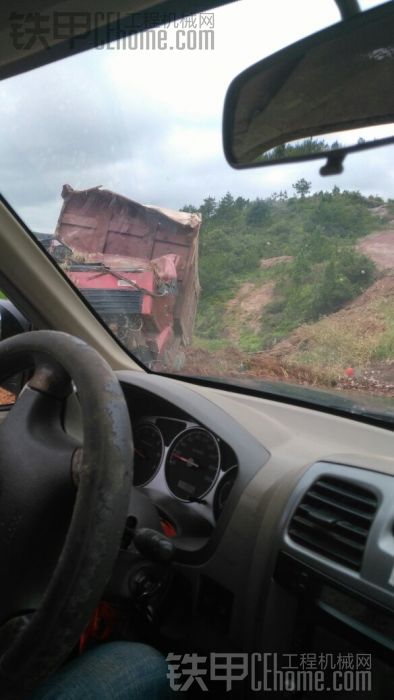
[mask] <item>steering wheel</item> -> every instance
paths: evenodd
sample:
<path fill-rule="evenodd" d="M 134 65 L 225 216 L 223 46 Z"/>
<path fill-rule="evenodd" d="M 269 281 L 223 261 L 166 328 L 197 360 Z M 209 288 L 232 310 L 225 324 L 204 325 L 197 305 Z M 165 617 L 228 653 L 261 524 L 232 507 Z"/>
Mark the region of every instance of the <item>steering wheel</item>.
<path fill-rule="evenodd" d="M 34 331 L 13 337 L 0 343 L 0 378 L 32 368 L 32 375 L 13 407 L 0 425 L 0 552 L 2 573 L 0 603 L 0 697 L 4 700 L 22 700 L 41 681 L 58 668 L 71 652 L 97 604 L 109 578 L 118 553 L 127 515 L 132 481 L 133 455 L 132 438 L 128 410 L 119 382 L 110 367 L 97 352 L 80 340 L 67 334 L 53 331 Z M 77 391 L 82 414 L 83 446 L 65 432 L 63 426 L 64 400 L 75 387 Z"/>

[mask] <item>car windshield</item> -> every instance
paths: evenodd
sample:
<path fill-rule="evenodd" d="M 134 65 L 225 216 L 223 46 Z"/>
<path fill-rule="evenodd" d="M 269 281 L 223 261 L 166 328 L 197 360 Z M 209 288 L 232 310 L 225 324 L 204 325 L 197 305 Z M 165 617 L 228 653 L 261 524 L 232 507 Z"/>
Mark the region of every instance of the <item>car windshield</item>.
<path fill-rule="evenodd" d="M 246 0 L 174 22 L 170 14 L 160 17 L 161 29 L 149 28 L 158 12 L 139 14 L 141 32 L 3 81 L 0 85 L 1 140 L 0 151 L 0 191 L 93 310 L 133 357 L 150 371 L 204 379 L 368 415 L 386 420 L 394 418 L 394 146 L 357 152 L 347 157 L 343 174 L 322 178 L 319 160 L 242 171 L 232 169 L 224 159 L 221 132 L 224 97 L 229 83 L 241 70 L 293 42 L 340 20 L 334 1 Z M 16 39 L 22 43 L 33 40 L 26 14 Z M 378 4 L 364 0 L 362 10 Z M 45 32 L 34 39 L 45 42 Z"/>

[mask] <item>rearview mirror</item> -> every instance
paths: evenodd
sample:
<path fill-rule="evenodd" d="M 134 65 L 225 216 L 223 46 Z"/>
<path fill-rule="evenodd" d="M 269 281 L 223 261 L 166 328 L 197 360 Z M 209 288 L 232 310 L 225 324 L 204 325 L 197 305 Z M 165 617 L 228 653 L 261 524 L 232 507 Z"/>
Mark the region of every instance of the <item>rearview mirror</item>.
<path fill-rule="evenodd" d="M 236 168 L 263 166 L 277 162 L 291 162 L 316 158 L 327 158 L 327 164 L 320 173 L 341 172 L 343 159 L 347 153 L 394 142 L 393 132 L 394 110 L 393 72 L 394 64 L 394 2 L 389 2 L 367 12 L 363 12 L 294 44 L 247 69 L 234 79 L 228 90 L 224 107 L 223 136 L 225 154 L 229 163 Z"/>

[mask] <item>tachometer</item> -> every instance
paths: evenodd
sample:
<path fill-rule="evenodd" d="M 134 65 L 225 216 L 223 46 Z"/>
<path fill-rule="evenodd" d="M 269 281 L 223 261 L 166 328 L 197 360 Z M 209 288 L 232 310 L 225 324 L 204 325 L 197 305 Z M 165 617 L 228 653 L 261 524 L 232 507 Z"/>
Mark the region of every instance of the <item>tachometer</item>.
<path fill-rule="evenodd" d="M 163 441 L 160 430 L 152 423 L 147 423 L 139 426 L 135 429 L 134 436 L 134 477 L 133 482 L 135 486 L 141 486 L 147 483 L 153 478 L 156 473 L 161 461 L 163 453 Z"/>
<path fill-rule="evenodd" d="M 175 441 L 168 455 L 165 471 L 167 484 L 171 492 L 180 499 L 187 500 L 198 500 L 205 496 L 211 489 L 218 475 L 220 464 L 220 452 L 218 443 L 215 437 L 207 430 L 198 428 L 191 428 L 181 434 Z"/>

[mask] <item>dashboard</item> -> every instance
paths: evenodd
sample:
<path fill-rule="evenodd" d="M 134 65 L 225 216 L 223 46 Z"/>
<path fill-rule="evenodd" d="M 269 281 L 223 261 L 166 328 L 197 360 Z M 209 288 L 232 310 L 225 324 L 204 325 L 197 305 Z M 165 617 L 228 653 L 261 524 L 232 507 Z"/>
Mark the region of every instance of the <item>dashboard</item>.
<path fill-rule="evenodd" d="M 175 555 L 171 569 L 171 590 L 164 606 L 158 605 L 157 626 L 170 648 L 196 649 L 205 654 L 211 649 L 319 653 L 326 638 L 329 649 L 357 654 L 366 650 L 372 653 L 381 683 L 372 698 L 381 698 L 394 681 L 392 654 L 394 647 L 394 440 L 392 431 L 331 414 L 271 400 L 206 387 L 141 372 L 117 372 L 126 399 L 135 440 L 134 493 L 130 500 L 130 518 L 138 512 L 138 498 L 156 514 L 156 520 L 142 521 L 142 526 L 161 528 L 174 542 Z M 122 552 L 122 581 L 129 580 L 127 552 Z M 156 583 L 159 575 L 153 564 L 152 576 Z M 122 585 L 126 596 L 131 584 Z"/>

